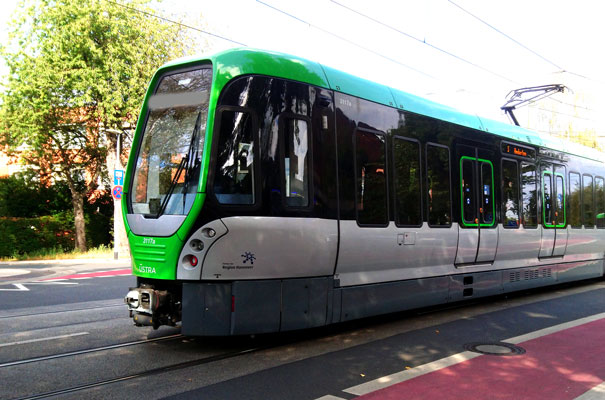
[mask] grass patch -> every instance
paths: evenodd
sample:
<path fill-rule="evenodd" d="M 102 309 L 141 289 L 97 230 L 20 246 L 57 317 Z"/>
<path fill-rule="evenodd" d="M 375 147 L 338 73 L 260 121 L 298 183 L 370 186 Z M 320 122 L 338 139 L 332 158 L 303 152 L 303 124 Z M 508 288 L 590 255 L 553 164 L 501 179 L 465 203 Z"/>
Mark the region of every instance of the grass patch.
<path fill-rule="evenodd" d="M 84 259 L 107 258 L 113 257 L 113 248 L 106 245 L 100 245 L 99 247 L 93 248 L 85 252 L 81 252 L 77 250 L 73 250 L 67 251 L 60 247 L 56 248 L 46 248 L 27 253 L 20 254 L 16 253 L 9 257 L 4 257 L 0 258 L 0 261 L 12 261 L 35 260 L 50 260 L 73 259 Z"/>

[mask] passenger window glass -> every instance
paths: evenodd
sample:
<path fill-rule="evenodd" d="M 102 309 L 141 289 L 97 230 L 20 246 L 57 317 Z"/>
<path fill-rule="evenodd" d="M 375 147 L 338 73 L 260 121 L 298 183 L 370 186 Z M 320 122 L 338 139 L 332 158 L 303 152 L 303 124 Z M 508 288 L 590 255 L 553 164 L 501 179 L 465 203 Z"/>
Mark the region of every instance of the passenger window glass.
<path fill-rule="evenodd" d="M 583 223 L 586 228 L 593 228 L 594 224 L 594 212 L 593 195 L 592 176 L 588 175 L 583 175 Z"/>
<path fill-rule="evenodd" d="M 550 173 L 543 173 L 543 205 L 542 203 L 543 220 L 544 226 L 551 227 L 553 226 L 552 198 L 552 177 Z"/>
<path fill-rule="evenodd" d="M 534 165 L 530 164 L 522 163 L 521 169 L 522 189 L 522 201 L 523 207 L 522 214 L 523 212 L 522 220 L 523 226 L 527 228 L 533 228 L 537 226 L 538 219 L 537 218 L 537 190 L 536 169 Z"/>
<path fill-rule="evenodd" d="M 474 162 L 470 160 L 464 159 L 462 162 L 462 182 L 463 220 L 467 223 L 476 223 L 475 219 L 476 217 L 476 196 L 474 188 L 474 181 L 473 172 Z"/>
<path fill-rule="evenodd" d="M 216 171 L 214 182 L 214 192 L 217 199 L 220 203 L 229 204 L 250 205 L 255 203 L 254 153 L 254 144 L 251 118 L 248 113 L 231 111 L 222 111 L 220 118 L 220 131 Z"/>
<path fill-rule="evenodd" d="M 432 145 L 427 145 L 427 184 L 428 208 L 428 217 L 429 225 L 434 226 L 449 226 L 451 223 L 450 171 L 449 164 L 449 149 Z"/>
<path fill-rule="evenodd" d="M 420 182 L 420 148 L 418 143 L 395 137 L 393 140 L 393 147 L 395 198 L 396 210 L 396 223 L 399 225 L 418 225 L 422 224 L 421 215 Z"/>
<path fill-rule="evenodd" d="M 385 137 L 381 134 L 358 130 L 356 133 L 356 150 L 357 212 L 357 219 L 360 225 L 384 225 L 388 224 L 386 175 L 385 164 Z"/>
<path fill-rule="evenodd" d="M 555 219 L 556 226 L 560 228 L 565 227 L 566 222 L 565 205 L 565 190 L 564 181 L 562 176 L 556 173 L 555 176 L 556 187 L 555 208 L 556 212 L 554 217 Z"/>
<path fill-rule="evenodd" d="M 494 223 L 493 185 L 493 169 L 491 163 L 481 162 L 481 208 L 481 223 L 490 224 Z"/>
<path fill-rule="evenodd" d="M 285 179 L 285 189 L 286 205 L 294 207 L 305 207 L 309 205 L 309 186 L 308 161 L 309 139 L 307 122 L 303 120 L 291 119 L 286 122 L 284 131 L 285 151 L 284 163 Z"/>
<path fill-rule="evenodd" d="M 504 227 L 515 228 L 519 226 L 519 181 L 518 177 L 517 162 L 508 160 L 503 160 L 502 165 L 502 221 Z"/>
<path fill-rule="evenodd" d="M 576 173 L 570 173 L 569 176 L 569 211 L 570 213 L 569 218 L 569 222 L 572 228 L 581 228 L 582 224 L 581 219 L 581 188 L 580 175 Z"/>
<path fill-rule="evenodd" d="M 605 198 L 604 179 L 600 177 L 595 177 L 595 189 L 596 211 L 596 222 L 598 228 L 605 228 Z"/>

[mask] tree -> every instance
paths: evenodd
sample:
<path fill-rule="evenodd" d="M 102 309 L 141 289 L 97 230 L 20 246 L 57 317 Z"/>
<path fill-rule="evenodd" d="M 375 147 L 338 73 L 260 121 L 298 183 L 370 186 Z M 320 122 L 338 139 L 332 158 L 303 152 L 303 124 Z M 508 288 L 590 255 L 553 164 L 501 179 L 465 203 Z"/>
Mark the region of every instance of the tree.
<path fill-rule="evenodd" d="M 69 188 L 73 207 L 77 249 L 86 250 L 84 203 L 86 196 L 98 187 L 99 178 L 104 174 L 111 174 L 115 165 L 120 163 L 125 154 L 116 159 L 116 147 L 119 137 L 128 135 L 135 124 L 148 83 L 154 71 L 168 59 L 183 56 L 188 41 L 181 25 L 167 23 L 153 16 L 153 11 L 147 7 L 148 0 L 135 0 L 120 3 L 108 0 L 38 0 L 27 4 L 12 22 L 14 30 L 9 45 L 0 49 L 11 71 L 3 85 L 7 88 L 2 97 L 0 120 L 3 142 L 13 150 L 20 149 L 22 158 L 52 179 L 64 181 Z M 114 219 L 121 221 L 120 201 L 117 201 Z"/>

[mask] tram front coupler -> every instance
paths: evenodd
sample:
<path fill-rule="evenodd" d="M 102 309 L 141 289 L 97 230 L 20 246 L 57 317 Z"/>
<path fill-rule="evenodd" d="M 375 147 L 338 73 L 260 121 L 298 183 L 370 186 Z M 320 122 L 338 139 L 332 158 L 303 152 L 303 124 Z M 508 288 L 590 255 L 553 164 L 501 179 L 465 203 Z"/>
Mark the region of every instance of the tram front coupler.
<path fill-rule="evenodd" d="M 157 290 L 152 287 L 146 286 L 135 288 L 131 288 L 124 299 L 135 325 L 140 326 L 153 326 L 155 330 L 161 325 L 169 325 L 174 326 L 179 319 L 180 321 L 180 316 L 175 312 L 172 297 L 167 290 Z"/>

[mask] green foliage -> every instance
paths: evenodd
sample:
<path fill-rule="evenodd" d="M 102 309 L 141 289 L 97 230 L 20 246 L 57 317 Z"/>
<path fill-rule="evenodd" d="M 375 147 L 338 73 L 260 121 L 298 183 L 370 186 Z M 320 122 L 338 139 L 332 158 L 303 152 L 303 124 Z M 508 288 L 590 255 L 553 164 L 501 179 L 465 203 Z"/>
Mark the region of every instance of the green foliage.
<path fill-rule="evenodd" d="M 0 178 L 0 217 L 35 217 L 45 215 L 50 215 L 71 209 L 71 202 L 69 196 L 69 190 L 64 183 L 58 183 L 49 187 L 44 186 L 29 173 L 22 173 L 7 177 Z"/>
<path fill-rule="evenodd" d="M 86 245 L 83 209 L 84 195 L 95 188 L 108 158 L 112 155 L 117 136 L 125 131 L 125 127 L 134 127 L 147 85 L 154 71 L 167 60 L 183 55 L 186 39 L 180 25 L 170 24 L 153 17 L 153 11 L 147 7 L 149 0 L 134 0 L 119 3 L 102 0 L 27 0 L 11 24 L 10 44 L 0 47 L 0 55 L 5 59 L 10 71 L 3 84 L 7 89 L 0 98 L 0 142 L 19 155 L 26 164 L 36 166 L 42 175 L 66 183 L 72 199 L 77 248 L 84 250 Z"/>
<path fill-rule="evenodd" d="M 69 197 L 69 190 L 65 184 L 59 183 L 49 187 L 42 185 L 28 172 L 0 179 L 0 234 L 4 239 L 0 244 L 0 257 L 4 257 L 29 254 L 48 252 L 68 251 L 74 248 L 74 218 Z M 108 192 L 84 206 L 86 225 L 87 247 L 111 244 L 112 200 Z"/>
<path fill-rule="evenodd" d="M 73 251 L 75 246 L 75 236 L 73 228 L 73 214 L 70 210 L 59 214 L 28 218 L 0 217 L 0 235 L 3 239 L 0 243 L 0 257 L 15 257 L 21 255 L 47 251 Z M 111 219 L 99 213 L 87 214 L 87 228 L 88 248 L 102 245 L 109 245 L 111 240 L 109 223 Z"/>

